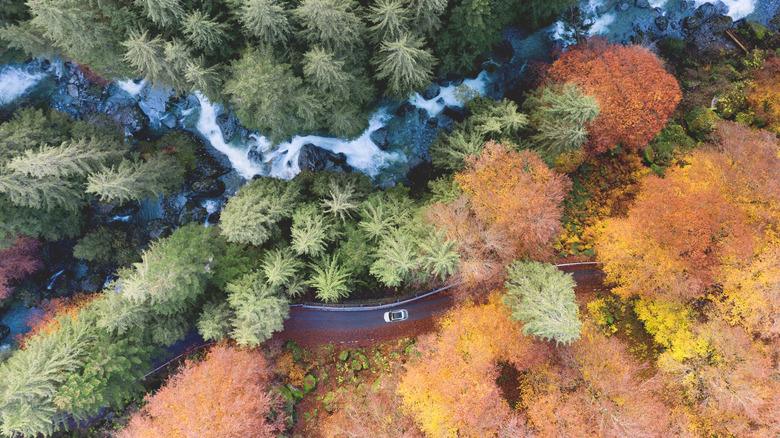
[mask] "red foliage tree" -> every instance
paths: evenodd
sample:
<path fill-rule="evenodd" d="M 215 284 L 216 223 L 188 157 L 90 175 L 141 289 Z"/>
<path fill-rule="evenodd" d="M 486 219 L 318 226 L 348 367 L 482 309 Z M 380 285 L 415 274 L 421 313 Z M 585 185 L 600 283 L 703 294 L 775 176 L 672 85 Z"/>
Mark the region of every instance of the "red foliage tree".
<path fill-rule="evenodd" d="M 601 111 L 588 129 L 589 139 L 585 146 L 585 151 L 593 155 L 612 149 L 617 143 L 628 149 L 643 149 L 665 125 L 682 97 L 681 91 L 674 77 L 663 69 L 660 60 L 647 49 L 637 46 L 624 46 L 607 43 L 603 38 L 596 38 L 570 47 L 552 64 L 547 73 L 547 78 L 557 83 L 575 82 L 581 85 L 587 93 L 596 97 Z"/>
<path fill-rule="evenodd" d="M 149 403 L 137 414 L 132 417 L 127 427 L 119 435 L 124 438 L 197 437 L 243 438 L 250 437 L 275 438 L 283 429 L 282 415 L 274 420 L 267 418 L 269 411 L 280 412 L 282 399 L 268 391 L 269 365 L 263 355 L 257 352 L 216 346 L 209 353 L 207 358 L 200 362 L 189 362 L 180 373 L 171 378 L 166 385 L 155 394 L 147 397 Z"/>
<path fill-rule="evenodd" d="M 473 283 L 497 278 L 507 262 L 522 256 L 543 257 L 550 253 L 553 240 L 561 231 L 560 219 L 563 209 L 561 204 L 572 185 L 568 177 L 549 169 L 535 152 L 529 151 L 516 152 L 505 145 L 492 142 L 487 143 L 479 156 L 467 158 L 468 167 L 455 175 L 455 180 L 467 195 L 446 205 L 436 203 L 429 212 L 428 217 L 450 240 L 459 242 L 462 259 L 460 274 L 464 279 Z"/>
<path fill-rule="evenodd" d="M 13 292 L 12 283 L 19 280 L 41 268 L 42 264 L 39 251 L 40 245 L 40 241 L 28 237 L 20 236 L 13 245 L 0 252 L 0 301 L 9 297 Z"/>

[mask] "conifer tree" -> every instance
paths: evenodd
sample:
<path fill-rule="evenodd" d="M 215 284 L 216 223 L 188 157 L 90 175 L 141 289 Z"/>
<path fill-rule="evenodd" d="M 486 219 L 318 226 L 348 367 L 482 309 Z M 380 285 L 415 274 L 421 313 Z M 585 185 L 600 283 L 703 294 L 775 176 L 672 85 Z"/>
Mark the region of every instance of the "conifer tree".
<path fill-rule="evenodd" d="M 327 233 L 329 226 L 320 212 L 313 206 L 298 209 L 293 216 L 293 224 L 291 228 L 291 245 L 296 254 L 301 255 L 318 256 L 323 253 L 326 248 Z"/>
<path fill-rule="evenodd" d="M 218 48 L 226 41 L 228 26 L 226 23 L 220 23 L 209 18 L 206 14 L 199 10 L 195 10 L 187 15 L 183 22 L 184 32 L 188 39 L 194 46 L 203 50 L 208 54 L 215 53 Z"/>
<path fill-rule="evenodd" d="M 451 240 L 447 240 L 441 232 L 432 231 L 427 238 L 419 242 L 419 246 L 422 251 L 422 267 L 426 269 L 431 275 L 437 277 L 442 280 L 445 280 L 456 272 L 459 266 L 460 258 L 457 252 L 457 243 Z"/>
<path fill-rule="evenodd" d="M 292 32 L 292 26 L 290 22 L 290 12 L 285 9 L 282 3 L 278 0 L 243 0 L 240 7 L 235 10 L 239 20 L 248 34 L 257 38 L 265 45 L 283 44 L 288 40 L 289 36 Z"/>
<path fill-rule="evenodd" d="M 412 279 L 421 264 L 420 260 L 419 251 L 409 230 L 396 230 L 381 241 L 376 253 L 376 259 L 370 269 L 371 274 L 378 278 L 384 284 L 391 287 L 397 287 Z"/>
<path fill-rule="evenodd" d="M 227 285 L 228 301 L 235 315 L 232 321 L 233 329 L 230 336 L 240 345 L 254 347 L 271 337 L 273 333 L 282 330 L 284 321 L 289 315 L 289 304 L 279 288 L 269 286 L 265 282 L 262 274 L 258 273 L 244 275 L 239 281 Z"/>
<path fill-rule="evenodd" d="M 334 302 L 349 295 L 349 291 L 348 282 L 350 275 L 349 271 L 340 264 L 337 257 L 332 257 L 326 256 L 317 263 L 310 264 L 313 273 L 308 283 L 316 289 L 316 294 L 318 298 L 326 302 Z"/>
<path fill-rule="evenodd" d="M 525 321 L 523 332 L 547 340 L 554 340 L 558 343 L 568 343 L 579 339 L 582 324 L 578 318 L 578 308 L 574 292 L 575 283 L 571 274 L 562 273 L 555 265 L 536 262 L 516 262 L 508 267 L 508 274 L 506 283 L 507 293 L 503 299 L 512 312 L 512 319 Z"/>
<path fill-rule="evenodd" d="M 295 181 L 289 182 L 268 177 L 251 181 L 248 185 L 242 188 L 238 194 L 229 200 L 222 213 L 220 222 L 223 234 L 229 242 L 250 243 L 256 246 L 260 246 L 280 231 L 276 222 L 291 216 L 300 198 L 300 187 Z"/>
<path fill-rule="evenodd" d="M 146 12 L 148 18 L 152 20 L 155 23 L 163 27 L 169 27 L 174 26 L 179 23 L 184 13 L 184 11 L 179 0 L 135 0 L 136 4 L 143 7 Z"/>
<path fill-rule="evenodd" d="M 303 27 L 301 34 L 310 46 L 320 46 L 331 52 L 348 55 L 350 51 L 361 46 L 361 39 L 365 31 L 363 23 L 356 13 L 357 2 L 353 0 L 303 0 L 293 13 Z"/>
<path fill-rule="evenodd" d="M 412 19 L 409 28 L 417 32 L 421 35 L 428 36 L 433 36 L 434 32 L 441 27 L 441 22 L 439 17 L 445 12 L 447 8 L 448 0 L 409 0 L 407 8 L 411 11 Z"/>
<path fill-rule="evenodd" d="M 57 208 L 73 211 L 77 210 L 83 205 L 84 191 L 74 182 L 53 177 L 35 178 L 19 173 L 10 174 L 0 174 L 0 193 L 4 194 L 11 203 L 23 207 L 51 210 Z"/>
<path fill-rule="evenodd" d="M 108 160 L 121 157 L 123 152 L 113 145 L 107 145 L 96 139 L 87 140 L 83 139 L 76 142 L 64 142 L 58 147 L 42 146 L 37 150 L 26 150 L 24 155 L 17 156 L 8 163 L 8 168 L 16 172 L 37 178 L 49 177 L 64 178 L 77 175 L 84 176 L 93 171 Z"/>
<path fill-rule="evenodd" d="M 389 41 L 393 41 L 397 40 L 408 31 L 408 24 L 410 17 L 409 11 L 404 7 L 404 3 L 399 0 L 378 0 L 369 8 L 368 15 L 368 20 L 373 24 L 369 28 L 372 39 L 376 42 Z"/>
<path fill-rule="evenodd" d="M 281 287 L 285 288 L 296 281 L 298 273 L 303 266 L 301 262 L 292 254 L 288 251 L 284 251 L 279 249 L 276 249 L 265 252 L 261 266 L 266 282 L 270 287 Z"/>
<path fill-rule="evenodd" d="M 430 82 L 433 76 L 432 71 L 436 59 L 423 47 L 423 40 L 404 34 L 396 41 L 383 41 L 379 51 L 372 60 L 377 68 L 377 78 L 387 81 L 387 94 L 399 100 L 405 99 L 412 91 L 422 88 Z"/>
<path fill-rule="evenodd" d="M 184 169 L 172 156 L 160 154 L 145 161 L 133 160 L 124 160 L 117 166 L 103 167 L 101 171 L 89 175 L 86 191 L 99 196 L 101 200 L 109 202 L 114 201 L 125 202 L 133 200 L 142 201 L 148 198 L 170 193 L 179 188 L 184 183 Z"/>
<path fill-rule="evenodd" d="M 322 202 L 325 212 L 331 215 L 339 217 L 343 223 L 347 218 L 351 218 L 351 212 L 357 208 L 359 204 L 356 199 L 356 195 L 354 187 L 350 182 L 343 185 L 338 184 L 335 180 L 331 180 L 330 189 L 327 199 L 326 197 Z"/>
<path fill-rule="evenodd" d="M 349 88 L 350 82 L 355 79 L 349 74 L 344 71 L 344 61 L 337 58 L 333 53 L 319 47 L 315 47 L 304 54 L 303 72 L 306 80 L 318 88 L 328 93 L 336 93 L 342 96 L 347 96 L 350 92 Z"/>
<path fill-rule="evenodd" d="M 231 320 L 235 317 L 229 303 L 225 300 L 213 300 L 205 304 L 198 319 L 197 326 L 198 331 L 205 340 L 221 340 L 229 334 L 232 327 Z"/>

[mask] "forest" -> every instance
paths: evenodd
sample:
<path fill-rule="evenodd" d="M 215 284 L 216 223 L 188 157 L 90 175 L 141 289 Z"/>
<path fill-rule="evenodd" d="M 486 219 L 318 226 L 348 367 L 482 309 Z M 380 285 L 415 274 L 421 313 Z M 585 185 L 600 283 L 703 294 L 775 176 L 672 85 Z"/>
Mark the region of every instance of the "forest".
<path fill-rule="evenodd" d="M 0 437 L 379 437 L 780 437 L 780 6 L 761 20 L 733 19 L 727 5 L 684 1 L 652 9 L 641 2 L 598 2 L 606 10 L 656 14 L 647 26 L 629 22 L 628 40 L 597 32 L 591 3 L 571 0 L 0 0 L 0 343 Z M 410 169 L 390 182 L 352 166 L 352 155 L 308 145 L 330 165 L 304 167 L 293 178 L 240 174 L 200 128 L 175 119 L 168 128 L 153 119 L 142 97 L 167 89 L 159 114 L 204 114 L 205 101 L 220 106 L 219 135 L 250 142 L 262 135 L 270 144 L 258 156 L 314 134 L 348 145 L 363 138 L 393 137 Z M 5 99 L 7 71 L 43 69 L 51 76 L 25 94 Z M 409 308 L 408 321 L 382 322 L 383 310 Z M 484 90 L 471 89 L 463 78 L 486 77 Z M 458 105 L 441 104 L 445 91 L 456 97 Z M 132 94 L 120 82 L 144 90 Z"/>

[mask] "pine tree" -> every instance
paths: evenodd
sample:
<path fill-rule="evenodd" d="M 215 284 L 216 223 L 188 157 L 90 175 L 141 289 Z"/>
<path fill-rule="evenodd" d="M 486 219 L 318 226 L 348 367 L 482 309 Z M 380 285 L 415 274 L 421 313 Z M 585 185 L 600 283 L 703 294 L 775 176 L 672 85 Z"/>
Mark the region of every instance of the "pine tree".
<path fill-rule="evenodd" d="M 295 283 L 297 276 L 303 265 L 295 256 L 288 251 L 284 251 L 279 249 L 276 249 L 265 252 L 261 266 L 262 272 L 264 274 L 266 283 L 271 287 L 281 287 L 286 288 L 286 286 Z"/>
<path fill-rule="evenodd" d="M 279 289 L 266 285 L 262 274 L 258 273 L 244 275 L 237 283 L 232 283 L 227 285 L 228 301 L 233 309 L 235 316 L 232 322 L 234 327 L 230 335 L 239 345 L 244 346 L 254 347 L 271 337 L 273 333 L 282 330 L 284 321 L 289 315 L 289 305 L 286 298 L 281 294 Z"/>
<path fill-rule="evenodd" d="M 368 15 L 368 19 L 373 25 L 369 27 L 372 39 L 377 43 L 384 41 L 393 41 L 397 40 L 404 34 L 408 32 L 408 25 L 410 17 L 409 11 L 404 7 L 404 3 L 399 0 L 378 0 L 369 8 Z"/>
<path fill-rule="evenodd" d="M 541 155 L 548 164 L 552 164 L 557 156 L 580 150 L 587 140 L 587 131 L 586 124 L 591 122 L 599 115 L 599 107 L 595 98 L 585 94 L 579 86 L 574 83 L 568 83 L 562 86 L 552 86 L 543 89 L 538 97 L 529 98 L 524 105 L 528 108 L 532 126 L 536 129 L 536 134 L 531 137 L 531 141 L 535 144 Z"/>
<path fill-rule="evenodd" d="M 293 13 L 303 27 L 301 34 L 310 46 L 321 46 L 331 52 L 347 55 L 353 50 L 361 47 L 361 39 L 365 31 L 362 21 L 356 13 L 357 3 L 353 0 L 303 0 Z"/>
<path fill-rule="evenodd" d="M 457 242 L 445 239 L 442 233 L 433 230 L 426 239 L 419 241 L 419 245 L 422 252 L 422 267 L 428 271 L 432 275 L 442 280 L 445 280 L 456 272 L 460 262 L 460 258 L 456 250 L 457 246 Z"/>
<path fill-rule="evenodd" d="M 231 320 L 235 317 L 229 303 L 225 300 L 212 300 L 205 304 L 198 319 L 197 328 L 200 335 L 206 340 L 211 340 L 218 341 L 229 335 L 232 326 Z"/>
<path fill-rule="evenodd" d="M 71 181 L 52 177 L 36 178 L 17 173 L 0 174 L 0 193 L 4 194 L 11 203 L 23 207 L 48 210 L 57 209 L 63 209 L 76 212 L 83 204 L 84 198 L 84 192 L 77 184 Z"/>
<path fill-rule="evenodd" d="M 114 145 L 107 145 L 96 139 L 87 140 L 83 139 L 76 142 L 64 142 L 58 147 L 51 147 L 43 145 L 37 150 L 26 150 L 24 156 L 17 156 L 8 163 L 8 168 L 16 172 L 37 178 L 49 177 L 60 178 L 65 178 L 78 175 L 85 176 L 109 160 L 121 157 L 123 152 Z"/>
<path fill-rule="evenodd" d="M 408 230 L 395 230 L 394 232 L 383 239 L 376 251 L 376 259 L 370 269 L 371 274 L 378 278 L 384 284 L 391 287 L 397 287 L 412 279 L 419 268 L 421 264 L 419 250 L 416 245 L 414 238 Z"/>
<path fill-rule="evenodd" d="M 41 57 L 49 59 L 53 59 L 56 55 L 54 51 L 54 42 L 44 35 L 44 31 L 36 27 L 29 22 L 21 22 L 17 24 L 8 24 L 0 28 L 0 40 L 6 41 L 9 48 L 14 48 L 20 50 L 29 56 L 33 58 Z"/>
<path fill-rule="evenodd" d="M 310 265 L 313 273 L 308 283 L 316 289 L 316 294 L 318 298 L 326 302 L 334 302 L 349 295 L 348 281 L 350 277 L 350 273 L 340 264 L 337 257 L 331 257 L 325 256 L 319 263 Z"/>
<path fill-rule="evenodd" d="M 183 22 L 184 32 L 188 39 L 194 46 L 203 50 L 208 54 L 215 53 L 220 46 L 226 41 L 227 37 L 228 25 L 225 23 L 220 23 L 209 18 L 206 14 L 199 10 L 195 10 L 187 15 Z"/>
<path fill-rule="evenodd" d="M 511 310 L 513 319 L 525 322 L 522 332 L 548 340 L 554 340 L 558 343 L 569 343 L 580 338 L 582 324 L 578 318 L 578 308 L 574 292 L 575 283 L 571 274 L 562 273 L 555 265 L 536 262 L 518 262 L 509 266 L 506 284 L 507 293 L 503 299 L 505 303 Z"/>
<path fill-rule="evenodd" d="M 172 27 L 179 23 L 182 18 L 184 11 L 179 1 L 180 0 L 135 0 L 136 4 L 144 8 L 148 17 L 155 23 L 163 27 Z"/>
<path fill-rule="evenodd" d="M 96 195 L 106 202 L 118 201 L 122 202 L 133 201 L 142 201 L 149 198 L 171 193 L 181 187 L 184 181 L 184 169 L 173 157 L 161 154 L 144 161 L 123 160 L 118 166 L 104 167 L 100 171 L 89 176 L 86 191 Z"/>
<path fill-rule="evenodd" d="M 507 98 L 488 106 L 484 110 L 474 113 L 470 121 L 476 133 L 482 136 L 485 141 L 492 140 L 500 142 L 504 142 L 517 143 L 517 135 L 520 130 L 526 126 L 528 122 L 527 117 L 523 114 L 518 112 L 517 104 Z"/>
<path fill-rule="evenodd" d="M 404 100 L 413 90 L 420 89 L 429 83 L 433 77 L 432 70 L 436 60 L 423 46 L 423 40 L 404 34 L 396 41 L 384 41 L 381 45 L 380 49 L 373 59 L 373 63 L 377 66 L 377 73 L 376 77 L 387 81 L 387 94 L 399 100 Z"/>
<path fill-rule="evenodd" d="M 352 76 L 344 71 L 344 61 L 337 58 L 333 53 L 319 47 L 315 47 L 304 54 L 303 72 L 307 81 L 319 89 L 327 93 L 335 93 L 341 96 L 345 97 L 350 93 L 349 86 L 354 79 Z"/>
<path fill-rule="evenodd" d="M 286 43 L 292 31 L 292 26 L 290 22 L 290 12 L 285 9 L 282 3 L 278 0 L 243 0 L 240 7 L 235 10 L 239 20 L 248 34 L 257 38 L 264 44 L 268 45 L 281 44 Z"/>
<path fill-rule="evenodd" d="M 5 162 L 29 149 L 34 150 L 42 145 L 57 145 L 69 140 L 68 128 L 70 124 L 70 118 L 67 114 L 52 110 L 45 113 L 39 109 L 29 107 L 17 112 L 12 119 L 0 125 L 0 164 Z"/>
<path fill-rule="evenodd" d="M 314 206 L 308 206 L 297 210 L 293 216 L 293 223 L 291 229 L 291 246 L 295 253 L 299 255 L 319 256 L 325 251 L 326 247 L 327 235 L 329 226 L 324 217 Z"/>
<path fill-rule="evenodd" d="M 166 63 L 164 57 L 164 42 L 158 35 L 150 39 L 147 30 L 141 31 L 131 30 L 126 41 L 122 43 L 126 50 L 124 59 L 139 72 L 138 73 L 148 81 L 154 84 L 159 84 L 164 83 L 167 78 L 165 73 Z"/>
<path fill-rule="evenodd" d="M 343 185 L 338 184 L 335 180 L 331 180 L 329 196 L 322 201 L 325 213 L 339 217 L 343 223 L 347 218 L 351 218 L 351 212 L 357 208 L 359 204 L 356 199 L 356 195 L 354 187 L 350 182 Z"/>
<path fill-rule="evenodd" d="M 434 36 L 434 32 L 438 30 L 441 26 L 440 16 L 445 12 L 447 8 L 448 0 L 409 0 L 407 8 L 411 11 L 412 16 L 412 20 L 409 27 L 420 35 L 427 36 Z"/>
<path fill-rule="evenodd" d="M 391 231 L 395 223 L 391 213 L 380 198 L 377 200 L 366 201 L 362 204 L 361 213 L 362 220 L 359 223 L 360 229 L 366 234 L 368 238 L 378 242 Z"/>
<path fill-rule="evenodd" d="M 282 219 L 290 217 L 295 209 L 300 197 L 300 187 L 295 181 L 289 182 L 269 177 L 254 180 L 240 190 L 238 194 L 230 199 L 222 212 L 220 222 L 222 233 L 230 242 L 247 243 L 257 246 L 261 245 L 280 232 L 276 223 Z"/>

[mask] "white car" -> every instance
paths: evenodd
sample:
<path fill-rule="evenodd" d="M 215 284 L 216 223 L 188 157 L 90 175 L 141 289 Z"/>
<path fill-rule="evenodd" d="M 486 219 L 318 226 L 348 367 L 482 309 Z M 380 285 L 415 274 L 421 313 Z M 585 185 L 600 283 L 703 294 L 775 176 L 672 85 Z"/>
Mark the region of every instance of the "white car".
<path fill-rule="evenodd" d="M 389 311 L 384 313 L 384 319 L 386 322 L 405 321 L 408 317 L 408 312 L 405 310 L 397 310 L 395 311 Z"/>

